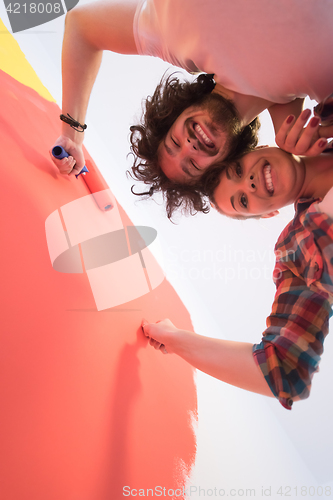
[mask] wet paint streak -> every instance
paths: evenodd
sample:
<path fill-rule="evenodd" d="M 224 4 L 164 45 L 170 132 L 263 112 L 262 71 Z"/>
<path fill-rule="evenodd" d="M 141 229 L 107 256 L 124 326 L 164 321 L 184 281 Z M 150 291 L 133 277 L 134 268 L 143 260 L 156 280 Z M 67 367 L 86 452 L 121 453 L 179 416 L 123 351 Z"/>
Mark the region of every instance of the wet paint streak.
<path fill-rule="evenodd" d="M 0 497 L 9 500 L 100 500 L 121 499 L 123 486 L 146 489 L 158 486 L 174 489 L 182 486 L 193 464 L 196 444 L 190 416 L 196 415 L 196 394 L 192 368 L 175 356 L 163 356 L 149 347 L 139 327 L 143 316 L 152 322 L 167 316 L 182 328 L 192 329 L 189 314 L 167 280 L 147 295 L 115 308 L 97 312 L 86 275 L 59 273 L 52 268 L 46 242 L 44 225 L 48 216 L 63 205 L 88 194 L 86 183 L 59 174 L 49 156 L 48 149 L 60 132 L 59 107 L 1 70 L 0 75 L 0 223 L 1 227 L 0 296 L 1 303 L 0 354 L 0 444 Z M 120 206 L 123 225 L 132 224 Z"/>

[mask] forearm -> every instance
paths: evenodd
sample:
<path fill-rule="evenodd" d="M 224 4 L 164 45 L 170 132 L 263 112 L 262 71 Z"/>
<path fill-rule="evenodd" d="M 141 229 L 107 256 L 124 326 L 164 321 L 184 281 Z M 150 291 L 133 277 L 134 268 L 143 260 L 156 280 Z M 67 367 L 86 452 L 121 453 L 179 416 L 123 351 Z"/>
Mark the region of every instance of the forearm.
<path fill-rule="evenodd" d="M 223 340 L 205 337 L 181 329 L 174 339 L 173 352 L 178 355 L 194 367 L 226 383 L 257 393 L 273 397 L 273 395 L 255 362 L 252 353 L 252 344 L 248 343 Z"/>
<path fill-rule="evenodd" d="M 62 110 L 64 114 L 68 113 L 75 119 L 81 123 L 85 123 L 85 119 L 90 96 L 102 59 L 102 50 L 97 49 L 82 36 L 82 28 L 77 21 L 77 15 L 75 9 L 67 14 L 63 44 L 62 59 L 62 75 L 63 89 Z M 63 133 L 75 140 L 83 139 L 83 134 L 76 132 L 68 125 L 63 122 L 62 127 Z"/>
<path fill-rule="evenodd" d="M 67 14 L 63 44 L 62 61 L 63 95 L 62 109 L 64 114 L 68 113 L 80 123 L 84 123 L 90 95 L 100 67 L 103 51 L 107 50 L 123 54 L 136 54 L 137 50 L 135 44 L 133 32 L 133 21 L 138 0 L 111 0 L 105 1 L 101 0 L 96 2 L 75 8 Z M 78 135 L 65 123 L 63 127 L 64 132 L 80 137 L 84 134 Z"/>

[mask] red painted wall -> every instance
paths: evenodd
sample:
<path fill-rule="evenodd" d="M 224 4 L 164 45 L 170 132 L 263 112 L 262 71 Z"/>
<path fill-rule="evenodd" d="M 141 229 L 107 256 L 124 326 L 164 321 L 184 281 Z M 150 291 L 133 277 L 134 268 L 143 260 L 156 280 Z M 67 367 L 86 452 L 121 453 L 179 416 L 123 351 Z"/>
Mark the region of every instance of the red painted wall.
<path fill-rule="evenodd" d="M 140 489 L 160 487 L 168 489 L 181 488 L 193 463 L 195 455 L 195 438 L 191 424 L 191 415 L 196 415 L 196 395 L 192 368 L 175 356 L 164 356 L 150 348 L 140 329 L 142 317 L 152 321 L 168 317 L 181 328 L 192 329 L 189 315 L 176 293 L 166 280 L 154 290 L 143 297 L 111 309 L 97 311 L 86 274 L 68 274 L 56 272 L 51 264 L 45 237 L 45 221 L 52 212 L 65 204 L 90 193 L 82 180 L 60 175 L 50 159 L 48 149 L 60 132 L 59 108 L 5 73 L 0 72 L 0 223 L 1 227 L 0 352 L 0 498 L 6 500 L 115 500 L 123 498 L 123 486 Z M 123 224 L 131 223 L 121 208 Z"/>

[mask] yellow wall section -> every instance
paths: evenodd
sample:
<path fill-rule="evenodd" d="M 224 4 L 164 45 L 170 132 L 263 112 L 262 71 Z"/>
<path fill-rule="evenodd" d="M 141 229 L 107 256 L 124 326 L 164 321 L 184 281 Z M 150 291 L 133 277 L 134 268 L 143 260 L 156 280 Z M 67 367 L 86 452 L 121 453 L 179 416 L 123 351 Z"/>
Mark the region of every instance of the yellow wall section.
<path fill-rule="evenodd" d="M 55 102 L 52 96 L 46 88 L 41 82 L 33 69 L 26 59 L 24 54 L 20 48 L 19 45 L 12 35 L 7 30 L 1 19 L 0 20 L 0 29 L 1 33 L 0 40 L 0 69 L 14 78 L 21 83 L 33 89 L 42 97 L 50 101 Z"/>

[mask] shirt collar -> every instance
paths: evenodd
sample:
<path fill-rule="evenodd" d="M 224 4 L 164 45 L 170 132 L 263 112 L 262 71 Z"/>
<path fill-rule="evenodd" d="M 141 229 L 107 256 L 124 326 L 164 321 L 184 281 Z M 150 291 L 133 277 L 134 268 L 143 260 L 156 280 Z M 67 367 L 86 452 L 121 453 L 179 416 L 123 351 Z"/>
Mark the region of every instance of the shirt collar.
<path fill-rule="evenodd" d="M 297 215 L 307 209 L 312 203 L 316 202 L 320 202 L 323 200 L 320 198 L 301 198 L 297 200 L 294 205 L 296 214 Z"/>

